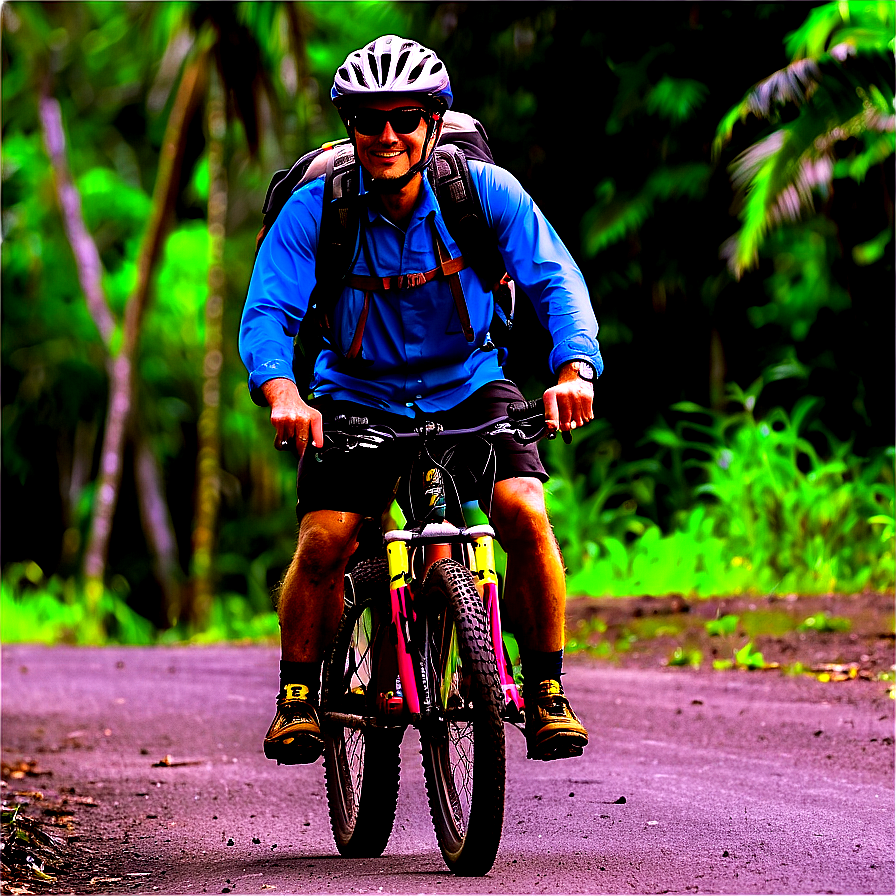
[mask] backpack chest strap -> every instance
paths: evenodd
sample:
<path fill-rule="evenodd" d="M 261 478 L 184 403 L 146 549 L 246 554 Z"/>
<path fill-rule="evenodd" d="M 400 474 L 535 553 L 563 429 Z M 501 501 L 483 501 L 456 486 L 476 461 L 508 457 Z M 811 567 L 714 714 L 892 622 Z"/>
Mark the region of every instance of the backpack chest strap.
<path fill-rule="evenodd" d="M 365 291 L 392 290 L 404 290 L 422 286 L 439 276 L 448 277 L 456 274 L 466 267 L 463 256 L 449 259 L 438 267 L 425 272 L 396 275 L 389 277 L 380 277 L 351 274 L 347 279 L 347 285 L 352 288 Z"/>

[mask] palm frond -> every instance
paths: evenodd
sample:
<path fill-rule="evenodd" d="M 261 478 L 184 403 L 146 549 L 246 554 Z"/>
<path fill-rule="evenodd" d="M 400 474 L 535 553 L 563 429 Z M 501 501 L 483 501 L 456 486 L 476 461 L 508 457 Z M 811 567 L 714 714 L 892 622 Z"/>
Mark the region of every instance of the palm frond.
<path fill-rule="evenodd" d="M 732 164 L 732 179 L 743 195 L 743 206 L 739 216 L 742 222 L 740 230 L 723 245 L 721 252 L 734 276 L 739 279 L 745 271 L 757 263 L 759 245 L 771 229 L 787 222 L 798 220 L 805 214 L 814 210 L 814 194 L 826 192 L 833 178 L 834 160 L 830 145 L 820 149 L 817 137 L 818 122 L 810 114 L 780 128 L 744 152 Z"/>
<path fill-rule="evenodd" d="M 703 102 L 709 91 L 706 85 L 695 80 L 674 78 L 665 75 L 648 93 L 646 99 L 646 107 L 648 112 L 676 123 L 686 121 Z"/>
<path fill-rule="evenodd" d="M 801 59 L 785 67 L 757 84 L 746 93 L 741 101 L 726 114 L 718 127 L 713 145 L 713 154 L 716 159 L 722 148 L 730 141 L 735 124 L 744 122 L 750 114 L 763 119 L 769 118 L 775 108 L 792 102 L 800 106 L 809 101 L 815 93 L 821 78 L 821 73 L 818 62 L 814 59 Z"/>
<path fill-rule="evenodd" d="M 706 163 L 691 163 L 682 165 L 661 167 L 653 171 L 636 194 L 627 196 L 617 196 L 613 181 L 604 181 L 596 191 L 597 203 L 583 219 L 583 242 L 586 253 L 592 256 L 638 230 L 652 213 L 655 203 L 680 198 L 700 198 L 705 194 L 712 168 Z"/>
<path fill-rule="evenodd" d="M 894 17 L 894 4 L 888 0 L 884 2 L 831 2 L 812 10 L 803 25 L 785 38 L 785 47 L 790 58 L 821 57 L 836 42 L 851 42 L 860 50 L 892 48 Z"/>

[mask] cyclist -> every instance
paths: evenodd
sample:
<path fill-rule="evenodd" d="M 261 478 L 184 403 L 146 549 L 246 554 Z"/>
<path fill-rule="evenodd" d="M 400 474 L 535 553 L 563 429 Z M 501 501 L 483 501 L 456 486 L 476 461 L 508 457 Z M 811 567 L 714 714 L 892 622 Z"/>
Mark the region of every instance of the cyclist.
<path fill-rule="evenodd" d="M 444 277 L 397 279 L 400 275 L 438 269 L 434 229 L 453 257 L 460 254 L 444 223 L 431 185 L 424 175 L 453 96 L 447 71 L 434 52 L 411 40 L 388 34 L 351 53 L 336 73 L 331 92 L 360 164 L 361 244 L 351 274 L 383 285 L 371 292 L 345 286 L 332 320 L 332 337 L 314 362 L 311 404 L 302 400 L 293 377 L 293 344 L 315 283 L 315 260 L 323 202 L 324 176 L 300 187 L 290 197 L 261 246 L 251 280 L 240 331 L 240 348 L 255 403 L 269 406 L 277 443 L 294 439 L 301 455 L 297 478 L 299 530 L 295 555 L 279 589 L 278 610 L 281 632 L 281 673 L 277 712 L 263 743 L 266 756 L 288 765 L 315 761 L 323 750 L 318 708 L 321 662 L 341 616 L 343 575 L 364 518 L 379 518 L 392 501 L 404 458 L 396 447 L 322 455 L 322 419 L 337 414 L 359 415 L 400 428 L 423 416 L 467 428 L 504 414 L 508 403 L 523 398 L 515 385 L 505 379 L 496 352 L 485 350 L 494 301 L 469 267 L 459 273 L 475 341 L 466 339 L 449 284 Z M 535 447 L 508 440 L 498 447 L 490 517 L 507 556 L 505 619 L 521 645 L 528 755 L 541 760 L 579 755 L 589 738 L 564 695 L 561 680 L 564 639 L 565 582 L 562 559 L 546 515 L 543 484 L 548 479 Z M 604 367 L 597 342 L 597 325 L 583 277 L 563 243 L 515 178 L 499 167 L 470 160 L 469 168 L 508 271 L 529 297 L 554 341 L 549 360 L 559 382 L 544 393 L 547 424 L 552 431 L 575 429 L 593 420 L 593 383 Z M 359 356 L 350 361 L 341 348 L 357 340 L 359 315 L 365 318 Z"/>

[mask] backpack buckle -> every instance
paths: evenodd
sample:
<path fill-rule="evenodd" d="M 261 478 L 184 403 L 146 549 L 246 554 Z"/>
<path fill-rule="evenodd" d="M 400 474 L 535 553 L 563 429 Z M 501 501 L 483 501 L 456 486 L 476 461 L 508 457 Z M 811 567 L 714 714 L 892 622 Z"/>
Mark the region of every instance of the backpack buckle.
<path fill-rule="evenodd" d="M 424 273 L 411 273 L 409 274 L 398 275 L 398 289 L 408 289 L 424 285 L 427 281 Z"/>

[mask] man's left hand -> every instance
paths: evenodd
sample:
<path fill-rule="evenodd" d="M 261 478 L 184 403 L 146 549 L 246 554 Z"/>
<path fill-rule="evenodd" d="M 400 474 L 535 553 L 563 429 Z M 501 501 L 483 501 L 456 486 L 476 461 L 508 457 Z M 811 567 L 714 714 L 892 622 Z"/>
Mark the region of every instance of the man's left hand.
<path fill-rule="evenodd" d="M 547 426 L 552 431 L 570 431 L 582 426 L 594 419 L 593 406 L 594 389 L 592 384 L 580 378 L 571 362 L 561 366 L 558 376 L 558 384 L 544 392 L 544 398 Z"/>

